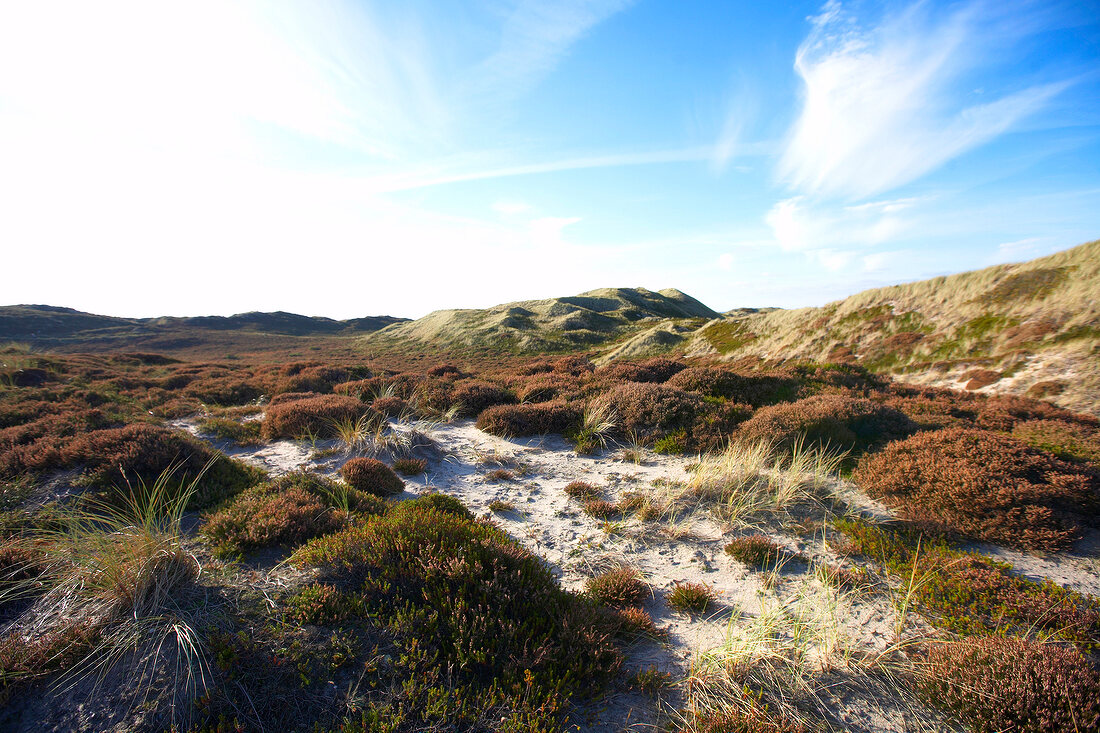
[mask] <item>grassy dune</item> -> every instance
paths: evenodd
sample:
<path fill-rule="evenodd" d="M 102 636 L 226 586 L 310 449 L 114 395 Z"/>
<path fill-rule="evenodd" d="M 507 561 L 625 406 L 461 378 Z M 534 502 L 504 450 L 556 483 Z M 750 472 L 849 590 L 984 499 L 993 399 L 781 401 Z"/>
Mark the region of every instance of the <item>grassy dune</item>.
<path fill-rule="evenodd" d="M 1046 397 L 1061 405 L 1095 413 L 1100 412 L 1100 368 L 1097 360 L 1100 325 L 1100 241 L 1094 241 L 1059 253 L 1020 264 L 1000 265 L 982 270 L 867 291 L 821 307 L 732 316 L 710 322 L 696 333 L 686 350 L 689 355 L 716 354 L 729 361 L 751 356 L 774 360 L 852 361 L 875 371 L 895 374 L 907 380 Z"/>

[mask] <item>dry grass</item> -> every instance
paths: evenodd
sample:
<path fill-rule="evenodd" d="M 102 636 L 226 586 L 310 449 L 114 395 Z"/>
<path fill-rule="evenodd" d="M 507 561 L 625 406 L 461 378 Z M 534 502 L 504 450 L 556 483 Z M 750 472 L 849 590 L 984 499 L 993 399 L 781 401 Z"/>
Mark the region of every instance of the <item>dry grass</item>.
<path fill-rule="evenodd" d="M 686 483 L 668 482 L 656 487 L 651 501 L 663 517 L 683 516 L 698 509 L 712 509 L 723 522 L 748 524 L 763 517 L 784 514 L 797 505 L 810 502 L 819 503 L 828 497 L 843 456 L 818 447 L 807 447 L 799 440 L 788 454 L 777 453 L 769 443 L 733 444 L 721 454 L 701 456 L 696 468 Z"/>

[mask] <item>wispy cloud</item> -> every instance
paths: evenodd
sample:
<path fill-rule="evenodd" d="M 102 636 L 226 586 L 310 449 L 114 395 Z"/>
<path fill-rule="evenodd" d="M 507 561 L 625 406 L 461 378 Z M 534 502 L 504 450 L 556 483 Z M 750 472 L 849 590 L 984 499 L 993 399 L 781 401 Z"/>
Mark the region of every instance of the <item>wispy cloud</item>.
<path fill-rule="evenodd" d="M 863 27 L 834 0 L 830 0 L 812 21 L 812 30 L 796 54 L 795 68 L 805 86 L 802 107 L 777 170 L 782 180 L 799 192 L 861 199 L 879 194 L 912 181 L 1012 128 L 1023 118 L 1041 109 L 1072 82 L 1066 79 L 1052 80 L 1013 91 L 988 102 L 973 103 L 973 90 L 963 87 L 969 72 L 990 61 L 991 36 L 1007 46 L 1034 30 L 1025 23 L 1006 24 L 986 3 L 972 2 L 947 14 L 933 12 L 928 4 L 919 2 L 871 27 Z"/>

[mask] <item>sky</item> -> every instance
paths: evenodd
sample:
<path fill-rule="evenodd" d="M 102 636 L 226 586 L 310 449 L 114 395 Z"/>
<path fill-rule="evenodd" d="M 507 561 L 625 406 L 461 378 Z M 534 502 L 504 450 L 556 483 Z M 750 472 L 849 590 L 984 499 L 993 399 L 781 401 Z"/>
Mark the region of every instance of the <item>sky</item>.
<path fill-rule="evenodd" d="M 416 318 L 439 308 L 473 308 L 610 287 L 679 288 L 714 308 L 821 305 L 865 289 L 1042 256 L 1100 237 L 1100 2 L 762 2 L 655 0 L 194 0 L 0 1 L 0 245 L 5 266 L 0 303 L 40 303 L 120 316 L 198 315 L 280 310 L 339 318 L 386 314 Z"/>

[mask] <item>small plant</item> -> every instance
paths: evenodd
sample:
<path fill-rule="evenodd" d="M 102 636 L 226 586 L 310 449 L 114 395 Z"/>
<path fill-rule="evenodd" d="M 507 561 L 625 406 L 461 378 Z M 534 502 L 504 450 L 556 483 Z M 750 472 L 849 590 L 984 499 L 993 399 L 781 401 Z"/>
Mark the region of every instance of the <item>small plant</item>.
<path fill-rule="evenodd" d="M 347 483 L 354 488 L 381 497 L 385 497 L 400 493 L 404 490 L 404 484 L 401 480 L 390 468 L 380 461 L 369 458 L 353 458 L 344 464 L 341 470 L 341 474 Z"/>
<path fill-rule="evenodd" d="M 355 418 L 345 416 L 333 419 L 329 421 L 330 432 L 342 447 L 346 456 L 375 449 L 379 442 L 376 437 L 383 433 L 385 428 L 385 421 L 380 413 L 376 413 L 372 411 Z"/>
<path fill-rule="evenodd" d="M 619 508 L 615 503 L 600 499 L 592 499 L 583 503 L 583 511 L 594 518 L 606 520 L 614 518 L 621 514 Z"/>
<path fill-rule="evenodd" d="M 749 535 L 735 538 L 725 545 L 724 549 L 727 554 L 742 563 L 758 570 L 774 569 L 791 557 L 787 551 L 765 535 Z"/>
<path fill-rule="evenodd" d="M 212 417 L 200 421 L 198 427 L 200 432 L 211 435 L 224 440 L 230 440 L 242 446 L 258 445 L 261 441 L 260 429 L 261 425 L 260 421 L 254 420 L 242 422 L 228 418 Z"/>
<path fill-rule="evenodd" d="M 587 593 L 596 600 L 611 607 L 620 608 L 636 605 L 644 601 L 650 594 L 650 590 L 638 571 L 632 568 L 619 568 L 604 572 L 587 580 L 586 585 Z"/>
<path fill-rule="evenodd" d="M 629 640 L 644 637 L 658 639 L 665 635 L 656 626 L 652 618 L 644 609 L 632 606 L 612 609 L 612 618 L 616 635 Z"/>
<path fill-rule="evenodd" d="M 627 678 L 627 682 L 630 686 L 652 695 L 656 695 L 673 684 L 673 678 L 671 674 L 661 670 L 655 666 L 650 667 L 632 672 Z"/>
<path fill-rule="evenodd" d="M 687 582 L 681 583 L 677 581 L 665 600 L 669 608 L 677 612 L 690 614 L 701 613 L 705 611 L 709 605 L 715 601 L 717 597 L 713 589 L 702 583 Z"/>
<path fill-rule="evenodd" d="M 610 435 L 618 426 L 618 416 L 608 400 L 600 398 L 591 402 L 585 408 L 579 429 L 569 437 L 575 444 L 576 453 L 587 455 L 606 449 Z"/>
<path fill-rule="evenodd" d="M 393 466 L 396 472 L 406 476 L 415 476 L 421 474 L 425 471 L 427 465 L 427 461 L 423 459 L 409 458 L 402 458 L 394 461 Z"/>
<path fill-rule="evenodd" d="M 488 505 L 488 507 L 492 512 L 500 514 L 512 512 L 516 512 L 516 507 L 514 503 L 503 500 L 498 499 L 491 501 Z"/>
<path fill-rule="evenodd" d="M 499 468 L 486 473 L 486 478 L 491 481 L 512 481 L 515 477 L 511 470 Z"/>
<path fill-rule="evenodd" d="M 566 485 L 563 490 L 569 496 L 575 499 L 582 500 L 591 500 L 599 497 L 600 491 L 592 485 L 586 482 L 577 480 L 579 481 L 573 481 Z"/>

